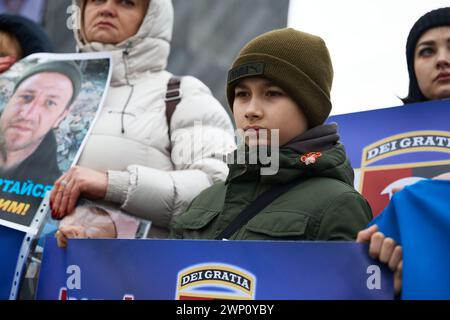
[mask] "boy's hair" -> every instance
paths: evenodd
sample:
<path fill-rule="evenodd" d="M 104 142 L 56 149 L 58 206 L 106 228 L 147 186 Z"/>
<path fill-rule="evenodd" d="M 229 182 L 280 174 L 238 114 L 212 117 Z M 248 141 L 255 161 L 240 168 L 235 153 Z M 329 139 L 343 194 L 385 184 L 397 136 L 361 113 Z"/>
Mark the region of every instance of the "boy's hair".
<path fill-rule="evenodd" d="M 325 43 L 320 37 L 289 28 L 285 28 L 272 31 L 261 35 L 252 40 L 241 50 L 228 75 L 227 88 L 227 96 L 231 109 L 233 108 L 235 86 L 244 78 L 257 76 L 267 78 L 284 89 L 303 111 L 307 119 L 310 128 L 323 124 L 331 111 L 330 93 L 333 79 L 333 69 L 329 53 Z"/>

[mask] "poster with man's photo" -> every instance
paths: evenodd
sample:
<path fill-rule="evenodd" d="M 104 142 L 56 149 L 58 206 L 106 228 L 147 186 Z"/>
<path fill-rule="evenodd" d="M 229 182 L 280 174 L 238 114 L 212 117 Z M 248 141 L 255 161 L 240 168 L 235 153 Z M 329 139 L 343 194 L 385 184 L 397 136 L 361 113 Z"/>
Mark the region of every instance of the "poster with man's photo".
<path fill-rule="evenodd" d="M 0 299 L 15 299 L 20 298 L 29 299 L 33 297 L 42 252 L 43 240 L 46 234 L 54 233 L 58 226 L 58 222 L 50 218 L 48 203 L 49 193 L 55 181 L 72 166 L 77 163 L 86 140 L 102 108 L 111 78 L 111 57 L 109 53 L 55 54 L 40 53 L 29 56 L 13 65 L 11 69 L 0 75 L 0 250 L 3 254 L 0 263 Z"/>
<path fill-rule="evenodd" d="M 37 233 L 40 224 L 39 217 L 45 215 L 47 204 L 44 200 L 52 188 L 54 182 L 78 160 L 85 140 L 88 135 L 104 101 L 110 79 L 111 57 L 106 53 L 64 55 L 48 54 L 34 54 L 14 64 L 12 68 L 0 76 L 0 225 L 33 234 Z"/>

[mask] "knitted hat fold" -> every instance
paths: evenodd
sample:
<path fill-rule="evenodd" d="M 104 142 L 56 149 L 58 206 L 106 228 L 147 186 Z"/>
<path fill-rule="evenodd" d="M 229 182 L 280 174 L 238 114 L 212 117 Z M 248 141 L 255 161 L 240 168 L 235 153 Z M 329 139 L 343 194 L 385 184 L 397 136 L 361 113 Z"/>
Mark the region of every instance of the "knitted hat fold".
<path fill-rule="evenodd" d="M 21 83 L 32 76 L 41 73 L 58 73 L 64 75 L 68 77 L 72 84 L 73 90 L 72 96 L 68 104 L 71 105 L 78 95 L 81 90 L 82 82 L 82 74 L 78 65 L 71 61 L 66 61 L 54 60 L 56 61 L 51 61 L 40 63 L 28 69 L 16 83 L 14 88 L 14 92 L 17 90 Z"/>
<path fill-rule="evenodd" d="M 234 88 L 241 79 L 257 76 L 263 77 L 274 82 L 286 91 L 302 110 L 307 118 L 309 127 L 311 128 L 324 123 L 330 112 L 332 107 L 330 99 L 330 94 L 333 77 L 333 68 L 328 50 L 323 40 L 319 37 L 289 28 L 285 28 L 269 32 L 259 36 L 252 40 L 241 50 L 228 75 L 227 88 L 227 97 L 231 108 L 233 108 L 234 96 Z"/>

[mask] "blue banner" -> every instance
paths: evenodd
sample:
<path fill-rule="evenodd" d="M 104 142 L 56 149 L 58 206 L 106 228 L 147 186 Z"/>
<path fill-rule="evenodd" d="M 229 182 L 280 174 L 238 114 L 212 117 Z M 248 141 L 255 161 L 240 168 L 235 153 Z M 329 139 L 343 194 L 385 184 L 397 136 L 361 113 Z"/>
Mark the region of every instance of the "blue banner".
<path fill-rule="evenodd" d="M 0 225 L 0 300 L 4 300 L 9 299 L 11 291 L 14 274 L 16 268 L 19 252 L 25 235 L 23 232 L 19 231 L 6 227 Z"/>
<path fill-rule="evenodd" d="M 58 248 L 55 239 L 49 237 L 46 242 L 38 289 L 38 299 L 107 299 L 115 300 L 130 299 L 183 300 L 216 299 L 244 300 L 285 299 L 393 299 L 392 274 L 388 268 L 369 257 L 367 246 L 350 242 L 308 242 L 252 241 L 132 240 L 101 240 L 71 239 L 66 250 Z"/>
<path fill-rule="evenodd" d="M 363 156 L 362 152 L 368 145 L 391 136 L 403 133 L 417 131 L 437 131 L 450 133 L 450 125 L 448 120 L 450 115 L 450 99 L 405 105 L 382 109 L 332 116 L 327 122 L 337 122 L 339 125 L 339 131 L 342 141 L 345 145 L 353 167 L 360 168 L 363 166 Z M 438 152 L 434 153 L 408 153 L 398 158 L 390 158 L 380 159 L 379 163 L 388 164 L 396 164 L 405 162 L 449 160 L 448 150 L 446 155 Z M 411 141 L 410 147 L 420 148 L 421 147 L 442 147 L 444 151 L 450 149 L 449 140 L 437 140 L 433 143 L 425 140 L 421 140 Z M 400 144 L 397 144 L 397 151 L 401 151 Z M 408 142 L 404 141 L 406 147 Z"/>
<path fill-rule="evenodd" d="M 445 100 L 433 101 L 383 109 L 341 115 L 330 117 L 328 122 L 338 122 L 341 141 L 345 146 L 352 165 L 355 169 L 355 187 L 369 202 L 376 217 L 387 205 L 393 194 L 392 190 L 396 187 L 400 188 L 424 179 L 431 178 L 445 172 L 450 172 L 450 125 L 448 120 L 450 116 L 450 99 Z"/>

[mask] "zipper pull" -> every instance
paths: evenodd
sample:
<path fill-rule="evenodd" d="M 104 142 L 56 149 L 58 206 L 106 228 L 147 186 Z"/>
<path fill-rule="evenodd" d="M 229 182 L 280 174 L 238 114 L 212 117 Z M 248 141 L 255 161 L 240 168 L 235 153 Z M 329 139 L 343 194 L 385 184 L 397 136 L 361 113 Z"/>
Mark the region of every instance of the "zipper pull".
<path fill-rule="evenodd" d="M 123 50 L 123 55 L 126 56 L 130 55 L 129 54 L 129 49 L 131 48 L 132 44 L 131 42 L 128 42 L 124 51 Z"/>

